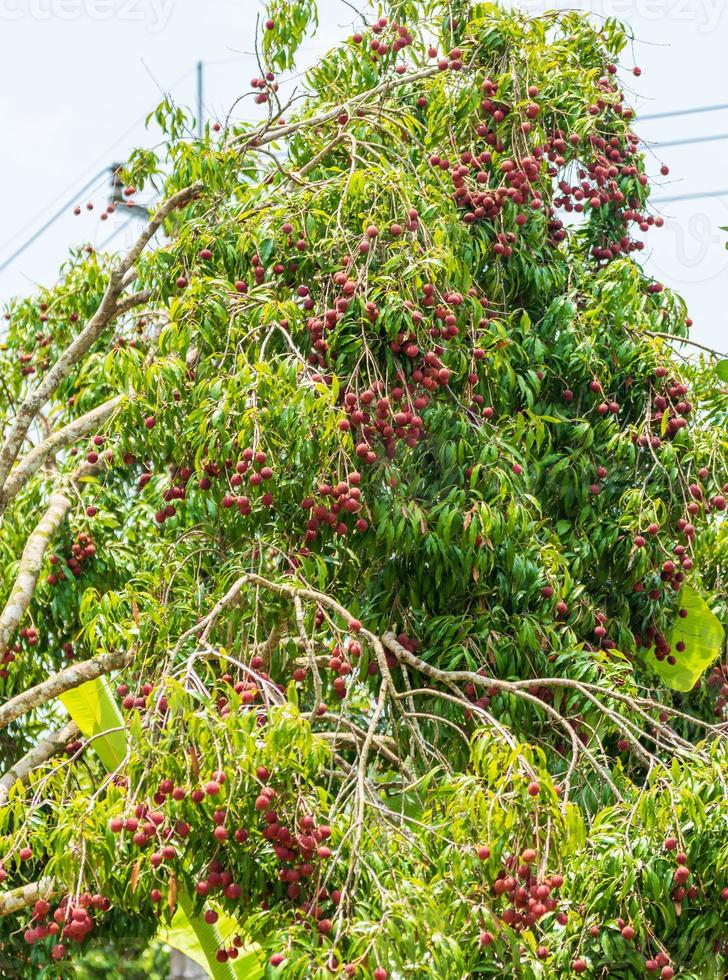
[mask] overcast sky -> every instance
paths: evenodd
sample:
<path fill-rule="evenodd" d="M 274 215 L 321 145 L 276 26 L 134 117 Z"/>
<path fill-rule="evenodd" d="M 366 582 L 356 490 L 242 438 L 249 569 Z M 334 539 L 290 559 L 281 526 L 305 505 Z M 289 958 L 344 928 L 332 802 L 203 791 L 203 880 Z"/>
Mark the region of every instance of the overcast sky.
<path fill-rule="evenodd" d="M 153 143 L 154 136 L 144 130 L 143 120 L 167 89 L 180 104 L 195 105 L 195 62 L 204 61 L 204 108 L 210 118 L 223 118 L 234 99 L 247 90 L 257 67 L 251 53 L 256 16 L 263 5 L 253 0 L 0 0 L 0 118 L 3 124 L 0 183 L 4 189 L 0 225 L 0 264 L 67 201 L 84 205 L 90 197 L 98 207 L 76 219 L 70 206 L 52 228 L 0 275 L 0 300 L 32 288 L 34 282 L 50 283 L 68 244 L 89 241 L 99 246 L 119 229 L 114 245 L 123 246 L 135 227 L 118 214 L 103 224 L 98 217 L 106 202 L 105 176 L 81 197 L 78 190 L 107 165 L 123 158 L 135 145 Z M 659 204 L 667 222 L 663 229 L 649 231 L 644 261 L 650 273 L 684 294 L 694 320 L 693 339 L 728 351 L 728 254 L 721 225 L 728 225 L 728 139 L 660 148 L 660 143 L 728 133 L 727 110 L 642 121 L 637 128 L 654 153 L 655 199 L 726 189 L 724 196 Z M 622 80 L 641 114 L 668 113 L 727 101 L 728 0 L 587 0 L 574 6 L 630 22 L 636 42 L 624 52 Z M 321 28 L 302 53 L 307 64 L 352 28 L 353 11 L 339 0 L 320 0 Z M 541 0 L 527 0 L 518 5 L 535 14 L 551 6 Z M 671 167 L 670 176 L 659 179 L 658 170 L 663 161 Z M 643 70 L 638 79 L 629 72 L 635 64 Z"/>

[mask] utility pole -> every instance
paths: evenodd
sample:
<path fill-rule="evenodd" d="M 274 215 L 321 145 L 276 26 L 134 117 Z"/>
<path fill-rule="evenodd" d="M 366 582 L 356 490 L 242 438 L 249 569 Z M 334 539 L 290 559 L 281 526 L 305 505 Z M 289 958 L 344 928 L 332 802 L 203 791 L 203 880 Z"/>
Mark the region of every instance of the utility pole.
<path fill-rule="evenodd" d="M 204 132 L 203 113 L 203 61 L 198 61 L 196 66 L 197 86 L 197 119 L 198 139 L 202 141 Z"/>
<path fill-rule="evenodd" d="M 116 164 L 112 164 L 109 169 L 111 173 L 111 188 L 110 203 L 118 207 L 122 207 L 127 213 L 134 215 L 145 220 L 149 219 L 149 209 L 145 206 L 131 203 L 124 193 L 120 175 L 123 164 L 120 163 Z"/>

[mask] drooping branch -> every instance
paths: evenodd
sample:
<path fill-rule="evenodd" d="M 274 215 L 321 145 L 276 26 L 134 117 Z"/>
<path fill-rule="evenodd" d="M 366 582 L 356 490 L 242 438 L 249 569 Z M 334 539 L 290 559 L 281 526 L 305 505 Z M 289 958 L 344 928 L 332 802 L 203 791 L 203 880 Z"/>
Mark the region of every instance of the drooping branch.
<path fill-rule="evenodd" d="M 130 250 L 112 269 L 106 289 L 96 311 L 85 326 L 61 355 L 39 384 L 18 407 L 14 420 L 10 426 L 0 451 L 0 485 L 4 485 L 30 427 L 38 412 L 111 323 L 118 317 L 134 306 L 145 302 L 149 297 L 146 290 L 125 298 L 121 295 L 129 281 L 128 274 L 144 249 L 170 213 L 190 202 L 203 187 L 198 183 L 187 187 L 173 195 L 163 204 L 151 219 Z"/>
<path fill-rule="evenodd" d="M 571 743 L 574 759 L 581 753 L 610 788 L 617 800 L 621 800 L 621 795 L 606 769 L 587 746 L 580 742 L 568 721 L 552 707 L 539 699 L 534 695 L 509 682 L 490 678 L 471 671 L 447 671 L 439 669 L 417 657 L 397 642 L 393 634 L 387 632 L 382 638 L 385 647 L 397 657 L 426 676 L 443 684 L 471 683 L 484 688 L 494 688 L 507 691 L 537 706 L 565 731 Z M 539 679 L 530 683 L 540 684 Z"/>
<path fill-rule="evenodd" d="M 11 789 L 17 782 L 25 784 L 33 770 L 64 750 L 67 744 L 78 736 L 79 732 L 78 728 L 74 722 L 70 721 L 62 728 L 41 740 L 0 778 L 0 807 L 6 803 Z"/>
<path fill-rule="evenodd" d="M 351 111 L 359 108 L 364 104 L 397 89 L 433 76 L 439 72 L 438 66 L 432 66 L 399 76 L 389 77 L 376 86 L 339 103 L 335 107 L 309 117 L 304 117 L 288 124 L 273 126 L 267 123 L 255 130 L 234 137 L 227 145 L 244 149 L 259 147 L 290 136 L 305 128 L 318 128 L 338 118 L 343 111 Z"/>
<path fill-rule="evenodd" d="M 0 729 L 5 727 L 24 714 L 64 693 L 100 676 L 122 668 L 128 664 L 132 655 L 126 651 L 118 651 L 112 653 L 102 654 L 97 657 L 68 667 L 35 686 L 13 697 L 0 707 Z"/>
<path fill-rule="evenodd" d="M 650 717 L 648 711 L 655 704 L 646 698 L 632 698 L 623 692 L 605 691 L 597 685 L 566 678 L 539 678 L 523 681 L 512 681 L 489 677 L 467 670 L 442 670 L 416 656 L 399 644 L 393 633 L 385 633 L 381 638 L 362 626 L 361 635 L 371 642 L 384 675 L 387 661 L 382 664 L 384 649 L 395 656 L 400 664 L 408 666 L 445 687 L 457 692 L 457 686 L 471 683 L 477 687 L 505 692 L 534 705 L 544 712 L 552 722 L 564 730 L 572 746 L 572 764 L 569 770 L 570 776 L 579 757 L 583 756 L 609 787 L 617 800 L 622 798 L 608 771 L 589 746 L 582 743 L 568 720 L 549 704 L 540 699 L 529 690 L 533 685 L 575 690 L 590 702 L 618 727 L 640 757 L 649 763 L 658 761 L 639 744 L 638 737 L 646 734 L 635 725 L 627 721 L 601 700 L 609 698 L 638 707 L 645 721 L 650 721 L 663 738 L 667 737 L 668 748 L 680 754 L 685 748 L 683 741 L 671 729 Z M 223 610 L 231 605 L 246 584 L 254 585 L 290 598 L 293 602 L 306 599 L 329 609 L 349 623 L 353 618 L 350 612 L 329 595 L 301 585 L 271 581 L 253 573 L 247 573 L 234 582 L 225 595 L 201 621 L 185 633 L 177 645 L 178 650 L 185 638 L 204 630 L 206 636 Z M 718 734 L 717 726 L 706 726 Z M 392 683 L 386 671 L 385 682 Z M 400 693 L 392 690 L 396 700 Z M 673 715 L 680 713 L 671 709 Z M 568 784 L 565 795 L 568 799 Z"/>
<path fill-rule="evenodd" d="M 62 448 L 95 431 L 110 417 L 123 400 L 123 396 L 115 396 L 81 416 L 75 419 L 62 428 L 58 430 L 28 453 L 10 473 L 0 494 L 0 513 L 4 510 L 25 484 L 48 460 L 53 458 Z"/>
<path fill-rule="evenodd" d="M 47 877 L 0 894 L 0 917 L 20 911 L 42 898 L 47 899 L 57 891 L 57 887 L 54 878 Z"/>

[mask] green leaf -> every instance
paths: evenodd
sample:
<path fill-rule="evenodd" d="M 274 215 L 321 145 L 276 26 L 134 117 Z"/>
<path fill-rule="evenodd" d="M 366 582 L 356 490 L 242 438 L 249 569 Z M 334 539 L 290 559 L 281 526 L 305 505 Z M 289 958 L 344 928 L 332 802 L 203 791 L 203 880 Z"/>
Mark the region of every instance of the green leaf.
<path fill-rule="evenodd" d="M 106 678 L 98 678 L 60 695 L 60 700 L 84 736 L 92 740 L 91 746 L 107 770 L 114 770 L 121 765 L 126 755 L 126 742 L 125 723 L 108 685 Z"/>
<path fill-rule="evenodd" d="M 239 925 L 223 912 L 218 913 L 218 923 L 214 926 L 207 923 L 201 915 L 194 915 L 192 902 L 180 891 L 180 904 L 169 928 L 160 930 L 163 940 L 183 952 L 209 971 L 214 980 L 255 980 L 262 975 L 255 948 L 241 950 L 238 959 L 222 965 L 216 961 L 216 953 L 224 945 L 229 945 L 233 935 L 239 932 Z M 106 770 L 114 770 L 122 763 L 126 755 L 127 744 L 126 725 L 111 692 L 106 678 L 97 678 L 61 695 L 60 700 L 85 737 L 94 739 L 91 744 Z"/>
<path fill-rule="evenodd" d="M 221 947 L 230 945 L 234 934 L 238 931 L 237 923 L 220 911 L 217 923 L 213 925 L 206 922 L 203 916 L 194 915 L 192 900 L 182 888 L 179 894 L 179 903 L 170 926 L 160 926 L 158 933 L 160 939 L 183 953 L 204 968 L 214 980 L 256 980 L 264 974 L 254 948 L 241 948 L 238 959 L 222 964 L 216 961 L 216 953 Z"/>
<path fill-rule="evenodd" d="M 728 383 L 728 359 L 724 359 L 719 361 L 718 361 L 715 367 L 716 373 L 721 381 Z"/>
<path fill-rule="evenodd" d="M 664 437 L 667 430 L 668 425 L 669 421 L 669 410 L 666 409 L 663 413 L 660 430 L 661 437 Z"/>
<path fill-rule="evenodd" d="M 683 692 L 690 691 L 709 665 L 721 652 L 723 641 L 723 627 L 700 595 L 687 585 L 680 593 L 680 607 L 687 610 L 687 616 L 683 618 L 678 617 L 670 633 L 669 642 L 677 661 L 675 665 L 670 665 L 667 660 L 659 661 L 654 657 L 654 649 L 649 654 L 654 669 L 671 689 Z M 680 652 L 676 650 L 676 644 L 681 641 L 685 644 L 685 650 Z"/>

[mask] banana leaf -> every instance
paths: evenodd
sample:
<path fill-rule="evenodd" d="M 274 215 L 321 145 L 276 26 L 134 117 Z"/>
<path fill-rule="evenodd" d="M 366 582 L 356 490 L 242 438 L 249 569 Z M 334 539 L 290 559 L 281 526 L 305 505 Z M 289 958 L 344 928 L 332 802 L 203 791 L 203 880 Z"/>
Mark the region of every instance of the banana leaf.
<path fill-rule="evenodd" d="M 193 904 L 189 896 L 184 890 L 180 890 L 178 907 L 169 926 L 161 926 L 157 936 L 164 942 L 183 953 L 210 973 L 214 980 L 257 980 L 264 975 L 255 947 L 240 948 L 238 959 L 221 964 L 216 961 L 215 954 L 222 945 L 229 946 L 238 929 L 233 919 L 221 912 L 217 923 L 213 925 L 206 923 L 204 917 L 193 915 Z"/>
<path fill-rule="evenodd" d="M 180 888 L 178 905 L 170 927 L 160 927 L 159 935 L 162 940 L 191 958 L 206 970 L 214 980 L 256 980 L 263 975 L 255 946 L 242 948 L 237 959 L 220 964 L 216 959 L 216 953 L 224 945 L 230 945 L 232 938 L 239 930 L 235 920 L 221 912 L 215 925 L 207 923 L 202 916 L 195 915 L 191 898 Z M 111 771 L 120 766 L 126 756 L 127 744 L 127 729 L 106 678 L 97 678 L 61 695 L 60 700 L 83 735 L 91 740 L 91 747 L 107 770 Z"/>
<path fill-rule="evenodd" d="M 98 678 L 60 695 L 60 700 L 84 736 L 91 739 L 91 747 L 107 770 L 115 770 L 123 761 L 126 754 L 126 727 L 122 715 L 110 690 L 106 678 Z"/>
<path fill-rule="evenodd" d="M 665 660 L 657 661 L 653 648 L 649 654 L 649 660 L 655 671 L 671 689 L 682 692 L 690 691 L 706 669 L 721 652 L 724 636 L 722 624 L 712 612 L 703 598 L 692 588 L 685 586 L 680 593 L 679 606 L 687 611 L 687 617 L 677 617 L 669 636 L 669 642 L 677 662 L 673 666 Z M 685 644 L 685 649 L 679 652 L 675 646 L 681 641 Z"/>

